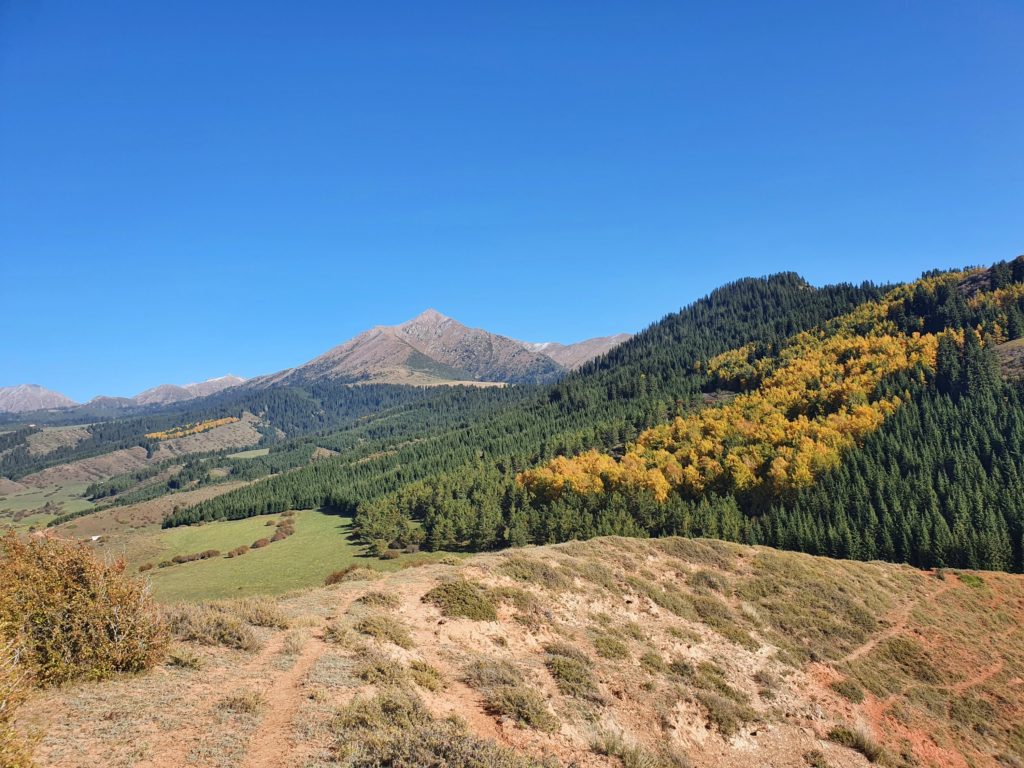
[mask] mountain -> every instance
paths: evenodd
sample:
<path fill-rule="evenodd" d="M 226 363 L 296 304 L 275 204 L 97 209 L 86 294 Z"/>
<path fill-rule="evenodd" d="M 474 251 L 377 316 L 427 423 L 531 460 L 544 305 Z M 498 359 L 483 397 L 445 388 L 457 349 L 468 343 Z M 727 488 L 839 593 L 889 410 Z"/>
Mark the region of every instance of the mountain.
<path fill-rule="evenodd" d="M 621 333 L 612 336 L 598 337 L 567 345 L 554 342 L 532 343 L 524 342 L 525 346 L 532 351 L 543 354 L 553 360 L 566 370 L 575 370 L 587 362 L 606 353 L 615 347 L 631 338 L 630 334 Z"/>
<path fill-rule="evenodd" d="M 364 332 L 305 364 L 258 380 L 262 384 L 287 384 L 324 379 L 359 382 L 427 385 L 454 382 L 536 383 L 553 381 L 566 371 L 606 351 L 626 335 L 585 341 L 572 345 L 533 345 L 480 329 L 470 328 L 431 308 L 416 317 L 396 326 L 378 326 Z M 545 347 L 553 347 L 559 359 L 545 352 Z"/>
<path fill-rule="evenodd" d="M 246 382 L 243 378 L 229 374 L 201 382 L 182 385 L 164 384 L 146 390 L 130 399 L 135 405 L 162 405 L 189 400 L 194 398 L 206 396 Z"/>
<path fill-rule="evenodd" d="M 35 384 L 22 384 L 10 387 L 0 387 L 0 412 L 20 413 L 46 409 L 71 407 L 78 404 L 64 395 Z"/>

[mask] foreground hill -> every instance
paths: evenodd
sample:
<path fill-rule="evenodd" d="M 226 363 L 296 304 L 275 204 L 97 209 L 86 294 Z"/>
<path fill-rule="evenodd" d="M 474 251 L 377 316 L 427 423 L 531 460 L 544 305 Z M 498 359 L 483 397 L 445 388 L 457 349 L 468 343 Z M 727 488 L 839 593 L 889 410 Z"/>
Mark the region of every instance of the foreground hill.
<path fill-rule="evenodd" d="M 841 561 L 706 540 L 607 538 L 413 568 L 382 577 L 358 568 L 333 586 L 271 599 L 168 609 L 178 641 L 166 666 L 153 672 L 35 694 L 22 711 L 17 725 L 23 732 L 46 731 L 35 752 L 39 766 L 323 766 L 422 765 L 471 766 L 868 766 L 1019 766 L 1024 749 L 1024 580 L 1017 575 L 917 571 L 906 566 Z"/>

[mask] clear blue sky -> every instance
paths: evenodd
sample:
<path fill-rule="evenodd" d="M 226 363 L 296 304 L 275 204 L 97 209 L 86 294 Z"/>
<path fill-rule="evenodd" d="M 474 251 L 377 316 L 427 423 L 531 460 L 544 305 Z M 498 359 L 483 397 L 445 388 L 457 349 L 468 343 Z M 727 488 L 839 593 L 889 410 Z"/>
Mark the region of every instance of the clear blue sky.
<path fill-rule="evenodd" d="M 0 0 L 0 386 L 33 381 L 82 399 L 101 393 L 127 396 L 156 383 L 190 381 L 229 372 L 249 376 L 298 364 L 371 325 L 400 322 L 430 305 L 468 324 L 529 340 L 569 340 L 641 328 L 729 279 L 795 269 L 813 282 L 910 279 L 928 268 L 994 261 L 1024 252 L 1024 7 L 1019 0 L 839 2 L 345 2 Z"/>

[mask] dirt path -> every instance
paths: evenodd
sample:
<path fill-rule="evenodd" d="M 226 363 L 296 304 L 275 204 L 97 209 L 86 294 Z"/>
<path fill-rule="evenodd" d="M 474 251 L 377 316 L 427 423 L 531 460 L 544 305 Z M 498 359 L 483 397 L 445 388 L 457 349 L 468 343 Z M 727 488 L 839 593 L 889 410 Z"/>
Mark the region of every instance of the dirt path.
<path fill-rule="evenodd" d="M 893 624 L 887 629 L 871 638 L 863 644 L 852 651 L 846 656 L 838 660 L 833 664 L 841 664 L 853 662 L 871 652 L 881 643 L 905 631 L 913 611 L 922 604 L 934 601 L 943 594 L 955 587 L 955 583 L 947 579 L 939 587 L 923 597 L 908 604 L 895 615 Z"/>
<path fill-rule="evenodd" d="M 264 710 L 266 714 L 255 733 L 248 749 L 243 766 L 247 768 L 269 768 L 294 765 L 291 755 L 296 746 L 292 736 L 292 723 L 299 709 L 303 695 L 302 684 L 309 671 L 327 649 L 321 630 L 318 634 L 310 638 L 290 669 L 275 679 L 265 694 Z"/>

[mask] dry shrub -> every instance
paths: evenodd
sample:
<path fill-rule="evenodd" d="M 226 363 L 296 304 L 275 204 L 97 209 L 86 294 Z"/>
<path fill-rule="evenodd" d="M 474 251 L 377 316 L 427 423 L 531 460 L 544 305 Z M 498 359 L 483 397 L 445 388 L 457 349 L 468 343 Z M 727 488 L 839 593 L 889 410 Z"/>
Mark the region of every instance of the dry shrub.
<path fill-rule="evenodd" d="M 351 581 L 368 580 L 379 578 L 377 572 L 363 566 L 352 564 L 342 569 L 332 572 L 325 580 L 325 585 L 328 586 Z"/>
<path fill-rule="evenodd" d="M 250 545 L 250 549 L 255 549 L 262 548 L 268 546 L 271 542 L 269 538 L 262 538 L 255 541 Z"/>
<path fill-rule="evenodd" d="M 251 651 L 258 648 L 259 644 L 252 630 L 238 615 L 230 613 L 223 606 L 211 605 L 178 604 L 165 610 L 167 623 L 172 633 L 177 639 L 207 645 L 218 645 L 241 650 Z"/>
<path fill-rule="evenodd" d="M 180 668 L 198 670 L 204 666 L 204 659 L 188 647 L 180 647 L 171 650 L 166 661 L 167 665 Z"/>
<path fill-rule="evenodd" d="M 400 686 L 405 684 L 407 680 L 406 673 L 400 663 L 388 657 L 378 653 L 370 653 L 360 658 L 353 671 L 356 677 L 368 683 L 380 686 Z"/>
<path fill-rule="evenodd" d="M 101 679 L 119 671 L 138 671 L 151 667 L 163 658 L 168 642 L 167 632 L 145 583 L 126 574 L 123 560 L 105 564 L 85 546 L 51 538 L 35 538 L 24 542 L 11 533 L 0 539 L 0 624 L 6 641 L 16 643 L 22 661 L 39 685 L 54 684 L 78 678 Z"/>
<path fill-rule="evenodd" d="M 247 545 L 243 545 L 230 550 L 226 555 L 227 558 L 232 558 L 241 556 L 247 553 L 250 549 Z"/>
<path fill-rule="evenodd" d="M 557 642 L 546 646 L 547 656 L 545 664 L 561 693 L 577 698 L 594 702 L 601 702 L 602 698 L 590 669 L 590 659 L 577 649 L 565 643 Z"/>
<path fill-rule="evenodd" d="M 606 659 L 616 660 L 629 658 L 630 654 L 629 647 L 622 641 L 609 635 L 600 635 L 594 639 L 594 646 L 599 656 Z"/>
<path fill-rule="evenodd" d="M 661 754 L 652 753 L 626 739 L 622 733 L 606 731 L 598 734 L 592 744 L 592 750 L 598 754 L 618 758 L 624 768 L 688 768 L 692 765 L 686 756 L 669 748 L 665 748 Z"/>
<path fill-rule="evenodd" d="M 15 730 L 13 725 L 16 711 L 26 696 L 28 687 L 27 673 L 20 663 L 18 647 L 12 642 L 0 643 L 0 765 L 11 768 L 29 768 L 31 762 L 28 749 Z"/>
<path fill-rule="evenodd" d="M 487 657 L 479 657 L 470 662 L 463 671 L 463 680 L 469 685 L 479 690 L 485 691 L 500 686 L 510 686 L 522 683 L 524 679 L 522 671 L 509 661 Z"/>

